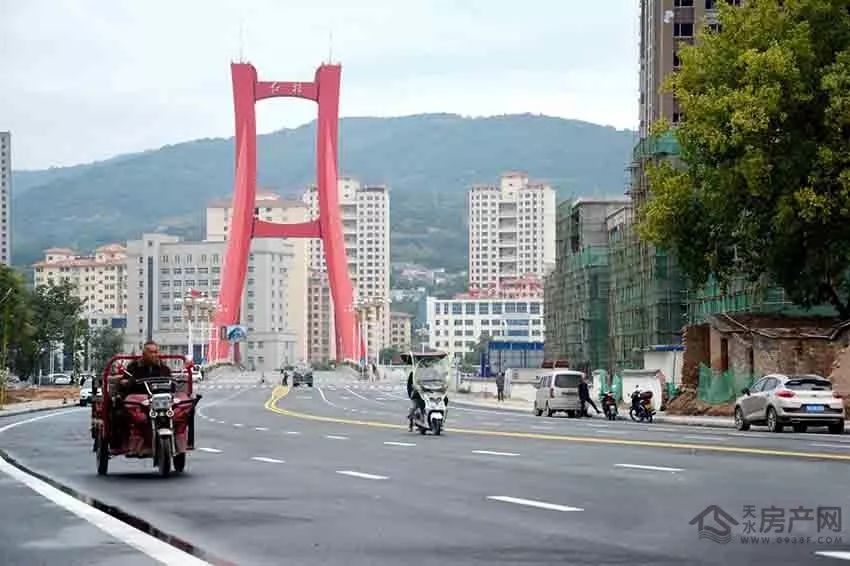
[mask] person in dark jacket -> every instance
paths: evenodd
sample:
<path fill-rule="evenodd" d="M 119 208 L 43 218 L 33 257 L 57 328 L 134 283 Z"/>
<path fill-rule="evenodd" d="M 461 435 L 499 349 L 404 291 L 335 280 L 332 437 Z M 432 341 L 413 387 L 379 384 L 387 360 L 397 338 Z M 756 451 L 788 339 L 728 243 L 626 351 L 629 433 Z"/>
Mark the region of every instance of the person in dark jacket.
<path fill-rule="evenodd" d="M 496 377 L 497 395 L 499 403 L 504 401 L 505 376 L 504 372 L 499 372 Z"/>
<path fill-rule="evenodd" d="M 586 405 L 589 404 L 593 407 L 598 415 L 600 412 L 591 397 L 589 391 L 589 386 L 586 378 L 582 377 L 579 387 L 579 398 L 581 405 L 581 416 L 588 416 Z"/>
<path fill-rule="evenodd" d="M 425 406 L 424 401 L 414 387 L 413 378 L 414 374 L 412 370 L 409 374 L 407 384 L 407 389 L 408 395 L 411 400 L 411 406 L 408 417 L 409 423 L 409 431 L 413 431 L 413 421 L 415 409 L 418 407 L 420 410 L 424 410 Z"/>
<path fill-rule="evenodd" d="M 124 407 L 124 400 L 127 395 L 135 393 L 147 393 L 144 383 L 145 379 L 161 377 L 171 377 L 171 369 L 159 359 L 158 345 L 154 341 L 149 341 L 144 344 L 141 359 L 131 361 L 124 369 L 122 376 L 118 383 L 117 393 L 112 396 L 113 417 L 115 422 L 112 437 L 112 442 L 117 443 L 124 437 L 129 426 L 128 416 Z"/>
<path fill-rule="evenodd" d="M 144 346 L 141 358 L 133 361 L 128 364 L 124 370 L 124 374 L 119 383 L 121 393 L 125 397 L 128 393 L 135 392 L 146 392 L 140 381 L 150 378 L 163 377 L 171 377 L 171 371 L 169 367 L 159 359 L 158 345 L 153 341 L 148 341 Z"/>

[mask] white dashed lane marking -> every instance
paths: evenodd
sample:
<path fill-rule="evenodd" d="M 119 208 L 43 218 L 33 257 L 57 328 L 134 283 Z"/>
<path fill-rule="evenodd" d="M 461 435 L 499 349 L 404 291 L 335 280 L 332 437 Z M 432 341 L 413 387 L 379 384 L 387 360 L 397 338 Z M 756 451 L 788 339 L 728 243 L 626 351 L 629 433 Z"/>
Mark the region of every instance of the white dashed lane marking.
<path fill-rule="evenodd" d="M 383 480 L 390 479 L 386 476 L 377 475 L 347 470 L 340 470 L 335 472 L 338 474 L 353 477 L 364 479 L 377 480 Z"/>
<path fill-rule="evenodd" d="M 488 496 L 487 499 L 490 500 L 503 502 L 549 510 L 567 512 L 583 511 L 582 508 L 573 507 L 550 503 L 507 496 Z"/>
<path fill-rule="evenodd" d="M 279 464 L 286 463 L 282 460 L 276 459 L 275 458 L 263 457 L 252 457 L 251 459 L 255 461 L 266 463 Z"/>

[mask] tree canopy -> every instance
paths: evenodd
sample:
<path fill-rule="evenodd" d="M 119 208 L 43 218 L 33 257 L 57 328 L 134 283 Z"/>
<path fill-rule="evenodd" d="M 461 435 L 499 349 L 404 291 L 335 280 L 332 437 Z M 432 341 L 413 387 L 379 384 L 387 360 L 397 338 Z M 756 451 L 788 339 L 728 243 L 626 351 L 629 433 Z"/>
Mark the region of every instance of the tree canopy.
<path fill-rule="evenodd" d="M 713 276 L 723 285 L 739 273 L 755 280 L 763 275 L 784 288 L 790 300 L 807 307 L 830 302 L 843 318 L 850 318 L 850 286 L 847 274 L 850 267 L 850 17 L 848 0 L 751 0 L 737 9 L 720 4 L 721 32 L 703 32 L 695 46 L 680 47 L 681 68 L 668 80 L 667 87 L 677 97 L 684 119 L 674 130 L 680 146 L 681 163 L 664 161 L 648 168 L 651 197 L 639 220 L 642 237 L 675 251 L 686 274 L 698 286 Z"/>
<path fill-rule="evenodd" d="M 77 296 L 71 283 L 65 282 L 38 287 L 33 291 L 28 290 L 21 275 L 9 267 L 0 266 L 0 370 L 11 369 L 20 376 L 29 376 L 37 373 L 48 352 L 52 343 L 64 343 L 66 351 L 74 352 L 74 369 L 78 371 L 80 360 L 76 354 L 82 351 L 88 331 L 85 321 L 81 320 L 82 302 Z"/>

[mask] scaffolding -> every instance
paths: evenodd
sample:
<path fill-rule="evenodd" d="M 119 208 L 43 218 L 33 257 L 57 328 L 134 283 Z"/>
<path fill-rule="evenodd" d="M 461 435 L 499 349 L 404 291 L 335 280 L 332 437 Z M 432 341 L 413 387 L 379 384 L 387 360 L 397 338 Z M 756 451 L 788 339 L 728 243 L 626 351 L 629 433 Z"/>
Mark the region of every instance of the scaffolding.
<path fill-rule="evenodd" d="M 675 256 L 638 238 L 636 223 L 650 194 L 646 174 L 647 164 L 665 159 L 675 159 L 678 154 L 678 145 L 673 135 L 669 133 L 640 140 L 635 146 L 630 170 L 631 176 L 630 192 L 632 207 L 615 222 L 609 222 L 608 231 L 610 260 L 610 306 L 609 310 L 610 344 L 610 358 L 613 371 L 642 367 L 643 351 L 649 346 L 659 344 L 677 344 L 681 342 L 682 329 L 686 321 L 685 287 Z"/>
<path fill-rule="evenodd" d="M 608 240 L 606 219 L 611 209 L 620 209 L 628 205 L 624 199 L 580 199 L 561 203 L 558 207 L 556 225 L 557 267 L 546 280 L 547 359 L 567 359 L 571 368 L 589 370 L 610 368 L 609 349 L 609 301 L 610 293 Z"/>
<path fill-rule="evenodd" d="M 795 304 L 787 298 L 785 291 L 780 287 L 771 284 L 767 278 L 763 277 L 756 281 L 751 281 L 742 276 L 736 276 L 725 286 L 721 286 L 713 278 L 699 289 L 692 289 L 686 292 L 688 324 L 698 324 L 706 321 L 709 316 L 717 314 L 754 313 L 793 316 L 836 316 L 837 314 L 833 307 L 825 305 L 807 309 Z"/>
<path fill-rule="evenodd" d="M 564 306 L 566 322 L 565 343 L 566 356 L 573 367 L 589 369 L 605 369 L 609 368 L 608 349 L 608 334 L 609 271 L 607 246 L 588 246 L 569 256 L 564 269 L 564 281 L 565 299 Z"/>

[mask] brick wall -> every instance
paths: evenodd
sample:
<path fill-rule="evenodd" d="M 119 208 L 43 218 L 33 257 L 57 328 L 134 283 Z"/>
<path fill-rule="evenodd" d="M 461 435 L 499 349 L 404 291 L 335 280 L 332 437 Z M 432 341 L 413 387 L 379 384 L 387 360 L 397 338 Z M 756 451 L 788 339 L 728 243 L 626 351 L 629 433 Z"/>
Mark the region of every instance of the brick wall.
<path fill-rule="evenodd" d="M 753 346 L 748 334 L 735 333 L 727 336 L 729 348 L 729 369 L 740 375 L 754 375 L 754 354 L 751 359 L 753 353 Z"/>
<path fill-rule="evenodd" d="M 709 364 L 711 368 L 720 371 L 724 369 L 722 366 L 722 340 L 728 336 L 712 327 L 709 331 Z"/>
<path fill-rule="evenodd" d="M 809 339 L 789 338 L 775 339 L 754 335 L 755 351 L 755 375 L 763 375 L 769 373 L 813 373 L 825 376 L 829 376 L 837 356 L 840 351 L 846 344 L 845 340 L 830 341 L 825 339 Z"/>
<path fill-rule="evenodd" d="M 683 354 L 682 377 L 682 383 L 683 389 L 696 389 L 699 381 L 699 366 L 702 364 L 708 364 L 710 360 L 710 353 L 709 349 L 710 341 L 710 336 L 709 327 L 707 324 L 687 326 L 684 330 L 683 337 L 684 350 Z"/>

